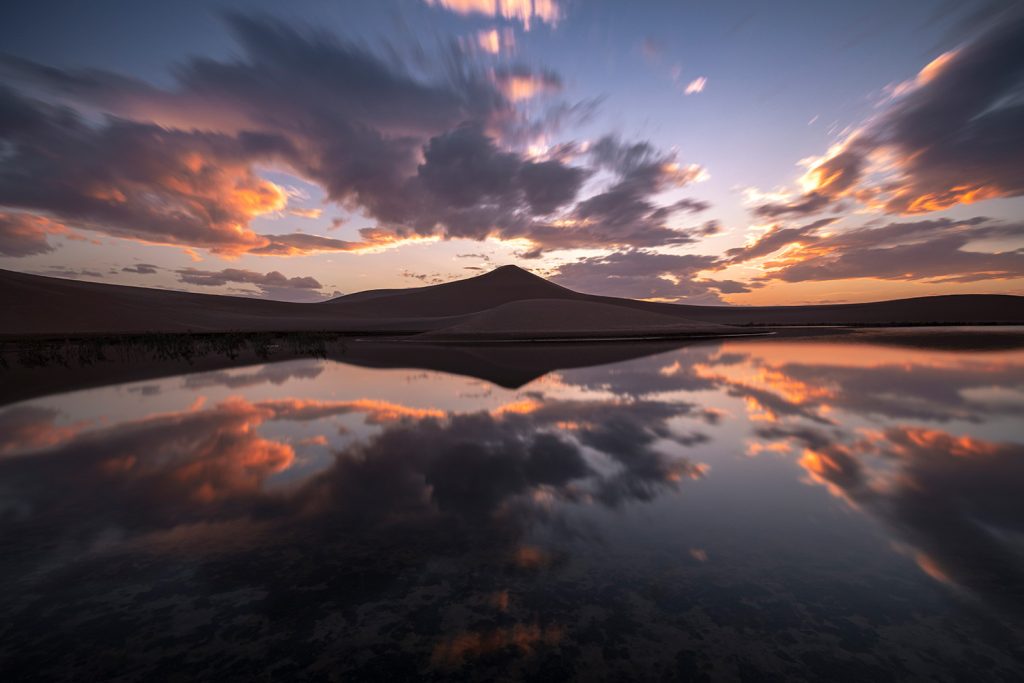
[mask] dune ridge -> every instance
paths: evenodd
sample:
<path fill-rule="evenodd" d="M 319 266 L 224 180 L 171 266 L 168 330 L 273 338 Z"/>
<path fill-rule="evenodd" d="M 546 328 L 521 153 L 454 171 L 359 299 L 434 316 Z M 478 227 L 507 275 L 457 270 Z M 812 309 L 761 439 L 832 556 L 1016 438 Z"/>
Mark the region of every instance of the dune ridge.
<path fill-rule="evenodd" d="M 505 266 L 485 274 L 448 283 L 414 288 L 360 292 L 317 303 L 294 303 L 234 296 L 214 295 L 78 281 L 0 270 L 0 334 L 7 337 L 199 332 L 290 332 L 311 331 L 358 335 L 407 335 L 447 330 L 466 335 L 472 327 L 471 320 L 485 312 L 515 302 L 531 301 L 536 309 L 545 300 L 610 305 L 615 315 L 603 321 L 606 328 L 623 331 L 631 325 L 645 325 L 639 318 L 627 317 L 627 310 L 669 317 L 684 325 L 698 323 L 746 327 L 802 325 L 829 325 L 1024 324 L 1024 297 L 1008 295 L 950 295 L 865 303 L 801 306 L 742 307 L 658 303 L 580 293 L 557 285 L 515 266 Z M 576 336 L 596 331 L 567 328 Z M 581 308 L 569 318 L 587 320 Z M 522 325 L 537 324 L 528 316 L 521 316 Z M 635 330 L 631 336 L 643 336 L 643 330 Z"/>

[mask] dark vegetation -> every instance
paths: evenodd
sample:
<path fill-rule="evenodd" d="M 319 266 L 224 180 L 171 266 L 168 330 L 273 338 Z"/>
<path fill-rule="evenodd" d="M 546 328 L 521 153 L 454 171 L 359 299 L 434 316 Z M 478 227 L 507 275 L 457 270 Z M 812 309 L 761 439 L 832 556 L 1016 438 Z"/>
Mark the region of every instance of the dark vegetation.
<path fill-rule="evenodd" d="M 43 337 L 0 340 L 0 369 L 57 367 L 80 368 L 110 362 L 126 364 L 150 361 L 176 361 L 191 365 L 197 358 L 216 356 L 233 361 L 245 357 L 260 361 L 267 361 L 298 357 L 326 358 L 329 352 L 344 352 L 344 336 L 337 333 L 297 332 L 278 333 L 264 332 L 230 332 L 226 333 L 162 333 L 103 335 L 76 337 Z"/>

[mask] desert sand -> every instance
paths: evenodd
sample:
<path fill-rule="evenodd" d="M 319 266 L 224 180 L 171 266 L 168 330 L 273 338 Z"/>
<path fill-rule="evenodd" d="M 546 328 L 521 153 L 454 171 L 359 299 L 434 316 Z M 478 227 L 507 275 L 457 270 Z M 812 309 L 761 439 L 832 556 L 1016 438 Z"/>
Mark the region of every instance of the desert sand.
<path fill-rule="evenodd" d="M 563 325 L 557 335 L 598 337 L 649 336 L 644 327 L 668 325 L 661 317 L 674 318 L 680 335 L 705 336 L 711 328 L 697 323 L 752 327 L 822 325 L 1024 324 L 1024 297 L 1004 295 L 967 295 L 927 297 L 870 303 L 769 307 L 700 306 L 649 302 L 584 294 L 562 287 L 514 266 L 504 266 L 484 275 L 439 285 L 405 289 L 360 292 L 319 303 L 295 303 L 75 281 L 0 270 L 0 335 L 9 337 L 204 332 L 274 332 L 323 331 L 354 335 L 410 335 L 447 329 L 449 334 L 483 333 L 488 326 L 493 330 L 497 320 L 486 312 L 517 301 L 514 311 L 519 328 L 503 327 L 517 338 L 534 338 L 540 331 L 530 329 L 547 319 L 544 301 L 559 301 L 567 306 L 558 313 L 563 315 L 571 302 L 608 305 L 597 327 L 589 308 L 577 308 L 567 320 L 587 325 L 585 330 Z M 655 315 L 659 319 L 630 317 L 640 312 Z"/>
<path fill-rule="evenodd" d="M 628 307 L 582 300 L 564 299 L 526 299 L 502 304 L 472 316 L 468 320 L 448 327 L 414 336 L 416 340 L 436 342 L 532 341 L 536 340 L 661 339 L 677 337 L 705 337 L 744 333 L 757 333 L 753 329 L 688 320 L 678 317 Z"/>

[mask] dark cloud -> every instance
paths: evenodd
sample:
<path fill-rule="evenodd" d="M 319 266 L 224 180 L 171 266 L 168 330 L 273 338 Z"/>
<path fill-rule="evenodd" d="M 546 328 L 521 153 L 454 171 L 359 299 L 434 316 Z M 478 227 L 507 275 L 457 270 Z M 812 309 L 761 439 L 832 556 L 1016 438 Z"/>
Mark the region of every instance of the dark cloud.
<path fill-rule="evenodd" d="M 86 268 L 82 268 L 78 269 L 61 266 L 52 266 L 40 271 L 33 271 L 37 274 L 54 277 L 59 277 L 73 279 L 78 279 L 83 277 L 104 278 L 105 274 L 99 271 Z"/>
<path fill-rule="evenodd" d="M 583 292 L 636 298 L 650 298 L 719 303 L 718 294 L 750 291 L 746 286 L 736 281 L 697 280 L 697 273 L 718 268 L 718 256 L 662 253 L 643 250 L 632 250 L 600 256 L 583 258 L 560 266 L 551 279 L 558 284 Z"/>
<path fill-rule="evenodd" d="M 672 205 L 672 209 L 678 211 L 683 211 L 693 213 L 699 213 L 711 208 L 711 204 L 705 201 L 686 198 L 678 201 Z"/>
<path fill-rule="evenodd" d="M 256 176 L 249 164 L 270 158 L 272 151 L 288 144 L 283 141 L 260 134 L 230 135 L 169 130 L 154 125 L 109 118 L 97 127 L 89 124 L 72 110 L 27 99 L 6 88 L 0 88 L 0 136 L 10 153 L 0 172 L 0 205 L 46 211 L 83 228 L 156 243 L 203 247 L 219 253 L 234 253 L 262 245 L 265 241 L 246 227 L 251 217 L 284 207 L 285 195 L 274 185 Z"/>
<path fill-rule="evenodd" d="M 121 268 L 121 272 L 128 272 L 138 274 L 156 274 L 159 268 L 160 267 L 152 264 L 140 263 L 132 266 L 126 266 Z"/>
<path fill-rule="evenodd" d="M 551 160 L 540 162 L 526 162 L 519 171 L 518 181 L 534 214 L 541 215 L 549 214 L 574 199 L 587 174 L 583 169 L 567 166 L 557 161 Z"/>
<path fill-rule="evenodd" d="M 792 201 L 762 204 L 754 207 L 753 211 L 755 215 L 768 218 L 776 218 L 790 216 L 802 216 L 819 212 L 830 205 L 832 198 L 821 191 L 811 191 Z"/>
<path fill-rule="evenodd" d="M 466 124 L 449 133 L 431 139 L 424 149 L 424 163 L 419 166 L 416 178 L 435 203 L 439 202 L 437 222 L 447 223 L 449 236 L 484 237 L 487 230 L 506 230 L 534 215 L 548 214 L 574 199 L 587 174 L 583 169 L 566 166 L 557 161 L 535 162 L 523 160 L 518 154 L 500 151 L 492 138 L 487 137 L 479 124 Z M 474 219 L 488 214 L 471 210 L 482 205 L 494 207 L 490 214 L 490 224 L 481 225 L 472 220 L 459 220 L 460 210 L 469 209 Z"/>
<path fill-rule="evenodd" d="M 402 64 L 390 63 L 322 32 L 299 30 L 270 19 L 230 15 L 228 21 L 242 49 L 242 58 L 229 62 L 195 58 L 176 69 L 177 88 L 163 91 L 142 82 L 99 70 L 61 70 L 8 56 L 1 64 L 12 80 L 64 103 L 97 107 L 118 117 L 90 126 L 69 107 L 47 104 L 6 90 L 4 140 L 14 149 L 17 170 L 0 177 L 0 201 L 73 219 L 86 228 L 153 242 L 205 248 L 220 253 L 294 254 L 314 250 L 350 251 L 380 246 L 419 236 L 527 238 L 548 249 L 585 244 L 630 244 L 635 234 L 646 245 L 680 241 L 674 232 L 643 227 L 626 231 L 614 219 L 616 201 L 642 202 L 644 194 L 689 181 L 688 171 L 647 169 L 647 179 L 624 179 L 612 196 L 580 209 L 583 217 L 610 214 L 603 229 L 565 230 L 538 219 L 572 204 L 589 170 L 568 165 L 558 154 L 541 161 L 501 149 L 487 130 L 522 132 L 524 122 L 512 104 L 528 85 L 551 93 L 561 85 L 557 74 L 514 65 L 488 73 L 471 65 L 461 53 L 450 54 L 443 77 L 430 83 L 413 78 Z M 379 225 L 361 232 L 361 241 L 353 242 L 303 234 L 258 235 L 247 227 L 253 217 L 282 210 L 287 200 L 282 190 L 253 171 L 254 164 L 282 165 L 323 186 L 333 201 L 365 210 Z M 633 208 L 658 224 L 671 210 L 697 210 L 700 204 L 683 203 L 658 212 L 648 204 Z M 548 112 L 558 120 L 593 108 L 566 105 Z M 559 125 L 553 120 L 540 123 L 542 129 Z"/>
<path fill-rule="evenodd" d="M 699 179 L 704 171 L 698 165 L 680 166 L 673 155 L 660 152 L 646 142 L 625 143 L 613 136 L 605 136 L 593 144 L 588 153 L 597 168 L 611 171 L 616 178 L 607 189 L 579 202 L 570 214 L 575 224 L 572 230 L 547 231 L 543 239 L 535 240 L 542 245 L 577 247 L 591 245 L 648 247 L 691 243 L 708 234 L 701 230 L 679 230 L 668 227 L 665 222 L 674 212 L 682 210 L 691 211 L 704 205 L 687 200 L 668 206 L 657 206 L 653 201 L 653 196 L 672 187 L 681 187 Z"/>
<path fill-rule="evenodd" d="M 667 228 L 666 221 L 676 211 L 698 212 L 708 207 L 703 201 L 683 200 L 668 206 L 655 206 L 653 195 L 698 179 L 701 168 L 681 165 L 647 143 L 624 144 L 612 136 L 600 139 L 587 157 L 616 176 L 607 190 L 574 205 L 582 185 L 594 169 L 570 165 L 573 144 L 555 147 L 547 157 L 535 159 L 501 147 L 502 142 L 523 145 L 571 120 L 588 117 L 596 103 L 553 103 L 535 122 L 515 108 L 514 101 L 562 88 L 558 74 L 521 65 L 482 69 L 456 48 L 445 56 L 443 73 L 431 81 L 420 80 L 396 58 L 389 61 L 318 30 L 301 30 L 271 19 L 230 14 L 227 19 L 242 52 L 231 62 L 196 57 L 175 69 L 176 87 L 164 91 L 141 81 L 99 70 L 57 69 L 10 56 L 0 61 L 3 73 L 32 92 L 37 100 L 8 90 L 0 106 L 5 142 L 12 148 L 16 164 L 0 178 L 0 202 L 55 214 L 87 229 L 152 242 L 204 248 L 218 253 L 286 255 L 318 251 L 357 251 L 422 237 L 527 239 L 533 243 L 532 257 L 546 250 L 582 247 L 655 246 L 692 242 L 707 233 Z M 359 242 L 303 234 L 259 235 L 247 227 L 254 217 L 284 211 L 288 200 L 283 190 L 255 173 L 256 165 L 282 166 L 322 186 L 331 200 L 366 212 L 379 225 L 361 231 Z M 94 107 L 112 115 L 98 125 L 88 124 L 72 107 Z"/>
<path fill-rule="evenodd" d="M 180 282 L 193 285 L 215 287 L 236 283 L 255 285 L 261 295 L 270 298 L 297 301 L 315 301 L 331 295 L 321 292 L 322 284 L 314 278 L 309 276 L 287 277 L 278 271 L 272 271 L 265 274 L 248 270 L 231 268 L 214 271 L 203 270 L 192 268 L 186 268 L 175 271 Z"/>
<path fill-rule="evenodd" d="M 754 208 L 755 213 L 769 217 L 806 214 L 821 210 L 846 196 L 875 205 L 893 213 L 920 213 L 994 197 L 1020 196 L 1024 191 L 1024 101 L 1024 13 L 1018 5 L 1008 9 L 1005 5 L 999 8 L 999 21 L 989 21 L 993 13 L 986 11 L 983 31 L 959 47 L 938 57 L 912 80 L 894 87 L 893 100 L 883 113 L 860 128 L 806 174 L 814 189 L 791 201 L 765 204 Z M 880 182 L 869 177 L 872 155 L 885 151 L 897 169 Z"/>

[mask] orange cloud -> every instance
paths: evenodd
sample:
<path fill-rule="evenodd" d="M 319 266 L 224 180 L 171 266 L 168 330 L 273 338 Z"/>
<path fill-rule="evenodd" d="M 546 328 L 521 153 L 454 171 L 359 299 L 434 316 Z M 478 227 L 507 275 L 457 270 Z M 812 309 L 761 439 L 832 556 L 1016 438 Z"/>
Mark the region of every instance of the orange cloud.
<path fill-rule="evenodd" d="M 64 224 L 42 216 L 26 213 L 0 211 L 0 256 L 20 257 L 51 252 L 56 248 L 47 240 L 49 235 L 62 235 L 73 237 L 75 236 Z"/>
<path fill-rule="evenodd" d="M 500 35 L 497 29 L 489 29 L 491 30 L 482 31 L 477 34 L 477 43 L 480 48 L 486 52 L 493 54 L 499 53 L 501 49 L 501 40 Z"/>
<path fill-rule="evenodd" d="M 427 4 L 440 7 L 459 14 L 481 14 L 497 18 L 503 18 L 519 22 L 526 31 L 530 30 L 533 21 L 538 21 L 555 26 L 561 17 L 561 10 L 556 0 L 426 0 Z"/>
<path fill-rule="evenodd" d="M 695 79 L 686 86 L 684 90 L 684 94 L 689 95 L 699 93 L 703 91 L 707 83 L 707 78 L 702 76 Z"/>

